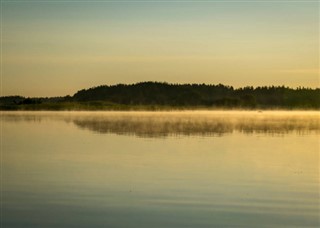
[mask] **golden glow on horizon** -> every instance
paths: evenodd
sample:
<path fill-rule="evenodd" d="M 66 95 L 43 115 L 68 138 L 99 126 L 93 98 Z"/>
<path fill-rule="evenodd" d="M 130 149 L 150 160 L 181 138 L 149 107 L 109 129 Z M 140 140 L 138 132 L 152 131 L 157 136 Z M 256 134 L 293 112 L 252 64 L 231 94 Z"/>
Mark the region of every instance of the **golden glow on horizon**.
<path fill-rule="evenodd" d="M 86 5 L 74 3 L 46 4 L 19 3 L 11 4 L 6 1 L 3 5 L 3 95 L 46 96 L 54 96 L 72 94 L 80 89 L 103 84 L 132 83 L 143 81 L 165 81 L 175 83 L 205 83 L 216 84 L 221 83 L 237 87 L 244 86 L 275 85 L 319 87 L 319 18 L 318 3 L 204 3 L 200 4 L 174 3 L 143 4 L 131 3 L 124 4 L 104 3 Z"/>

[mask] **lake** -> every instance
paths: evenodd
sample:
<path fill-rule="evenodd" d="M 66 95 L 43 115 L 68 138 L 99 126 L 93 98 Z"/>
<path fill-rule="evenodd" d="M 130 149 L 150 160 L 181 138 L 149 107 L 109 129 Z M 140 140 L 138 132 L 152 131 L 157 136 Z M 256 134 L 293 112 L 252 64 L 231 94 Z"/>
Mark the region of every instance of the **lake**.
<path fill-rule="evenodd" d="M 174 227 L 319 227 L 319 155 L 320 113 L 315 111 L 189 111 L 175 112 L 1 112 L 1 199 L 2 213 L 1 224 L 3 228 L 28 227 Z"/>

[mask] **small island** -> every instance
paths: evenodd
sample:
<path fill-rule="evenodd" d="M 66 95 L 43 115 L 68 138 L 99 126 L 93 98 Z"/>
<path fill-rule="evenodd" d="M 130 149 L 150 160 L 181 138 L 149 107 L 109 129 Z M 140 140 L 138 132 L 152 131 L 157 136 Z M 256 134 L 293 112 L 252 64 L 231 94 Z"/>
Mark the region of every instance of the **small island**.
<path fill-rule="evenodd" d="M 220 84 L 216 85 L 208 84 L 172 84 L 165 82 L 140 82 L 132 84 L 103 85 L 87 89 L 83 89 L 70 96 L 70 95 L 58 97 L 38 97 L 6 96 L 0 97 L 0 110 L 50 110 L 54 111 L 61 110 L 155 110 L 164 110 L 219 109 L 285 109 L 289 110 L 294 109 L 319 110 L 320 106 L 320 88 L 309 88 L 299 87 L 295 89 L 283 86 L 269 86 L 255 87 L 249 86 L 240 88 L 236 88 Z"/>

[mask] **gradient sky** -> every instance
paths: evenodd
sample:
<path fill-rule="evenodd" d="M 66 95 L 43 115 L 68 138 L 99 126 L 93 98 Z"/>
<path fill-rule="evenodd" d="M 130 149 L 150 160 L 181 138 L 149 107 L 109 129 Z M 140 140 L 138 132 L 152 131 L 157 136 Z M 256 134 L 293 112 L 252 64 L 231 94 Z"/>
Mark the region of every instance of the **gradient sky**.
<path fill-rule="evenodd" d="M 313 1 L 187 1 L 58 1 L 14 1 L 2 1 L 2 95 L 45 96 L 56 96 L 72 94 L 81 89 L 104 84 L 131 83 L 142 81 L 165 81 L 175 83 L 207 83 L 216 84 L 221 83 L 237 87 L 242 86 L 275 85 L 319 87 L 319 1 Z"/>

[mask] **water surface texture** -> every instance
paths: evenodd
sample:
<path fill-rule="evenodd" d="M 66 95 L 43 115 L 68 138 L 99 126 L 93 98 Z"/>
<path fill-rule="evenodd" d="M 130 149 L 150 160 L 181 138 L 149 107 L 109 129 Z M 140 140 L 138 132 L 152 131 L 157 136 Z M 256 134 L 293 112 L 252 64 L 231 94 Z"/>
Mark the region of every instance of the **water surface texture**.
<path fill-rule="evenodd" d="M 1 118 L 2 138 L 1 149 L 2 157 L 1 164 L 2 176 L 1 181 L 2 227 L 170 227 L 319 227 L 319 155 L 320 117 L 319 112 L 251 111 L 191 111 L 187 112 L 2 112 Z"/>

